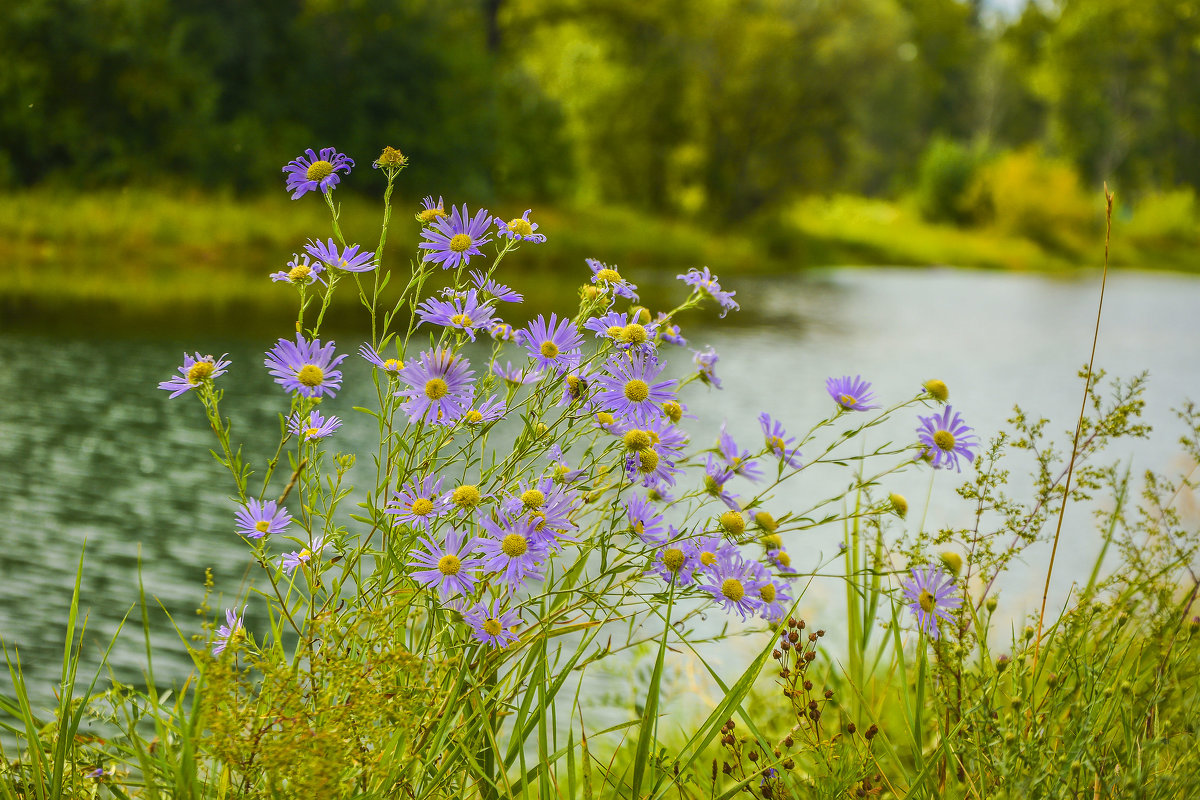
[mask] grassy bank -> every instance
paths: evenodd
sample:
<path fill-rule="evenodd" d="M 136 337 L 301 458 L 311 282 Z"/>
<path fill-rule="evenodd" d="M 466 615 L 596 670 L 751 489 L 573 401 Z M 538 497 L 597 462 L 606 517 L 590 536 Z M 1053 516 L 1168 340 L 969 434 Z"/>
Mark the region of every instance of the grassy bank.
<path fill-rule="evenodd" d="M 259 319 L 270 330 L 293 313 L 294 297 L 266 279 L 310 238 L 330 235 L 327 207 L 311 196 L 294 203 L 283 192 L 251 199 L 158 190 L 125 190 L 82 194 L 36 191 L 0 196 L 0 311 L 6 328 L 128 332 L 204 330 L 236 324 L 244 328 Z M 534 216 L 550 239 L 521 255 L 518 282 L 530 295 L 531 306 L 582 281 L 585 258 L 601 253 L 650 286 L 692 266 L 708 265 L 721 275 L 790 273 L 812 266 L 877 264 L 911 266 L 938 264 L 1013 270 L 1066 270 L 1098 262 L 1097 236 L 1082 235 L 1051 247 L 994 229 L 974 229 L 926 223 L 904 205 L 851 197 L 805 199 L 783 212 L 730 231 L 613 208 L 537 208 Z M 1120 266 L 1192 271 L 1200 264 L 1200 242 L 1116 236 L 1112 262 Z M 378 234 L 378 201 L 348 194 L 340 195 L 347 238 L 373 248 Z M 418 240 L 418 226 L 409 213 L 419 198 L 399 196 L 386 256 L 390 265 L 406 265 Z M 499 213 L 517 215 L 525 204 L 496 205 Z M 331 320 L 354 312 L 350 297 Z"/>

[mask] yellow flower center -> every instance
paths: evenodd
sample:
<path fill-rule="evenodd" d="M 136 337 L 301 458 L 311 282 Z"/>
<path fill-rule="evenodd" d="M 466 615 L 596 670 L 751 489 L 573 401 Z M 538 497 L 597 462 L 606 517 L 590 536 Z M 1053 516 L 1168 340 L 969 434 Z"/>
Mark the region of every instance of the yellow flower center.
<path fill-rule="evenodd" d="M 452 315 L 451 320 L 452 324 L 461 327 L 469 327 L 472 325 L 472 321 L 468 315 L 464 313 Z"/>
<path fill-rule="evenodd" d="M 397 359 L 388 359 L 384 361 L 384 370 L 390 372 L 397 372 L 405 367 L 404 366 L 403 362 Z"/>
<path fill-rule="evenodd" d="M 605 268 L 600 270 L 595 274 L 595 278 L 599 280 L 611 283 L 619 283 L 623 281 L 617 270 L 610 268 Z"/>
<path fill-rule="evenodd" d="M 734 578 L 728 578 L 721 584 L 721 594 L 735 603 L 739 602 L 745 595 L 745 589 L 741 582 Z"/>
<path fill-rule="evenodd" d="M 201 360 L 194 363 L 189 369 L 186 378 L 189 384 L 195 385 L 205 380 L 209 379 L 215 370 L 215 364 L 208 361 Z"/>
<path fill-rule="evenodd" d="M 461 508 L 473 508 L 479 505 L 481 501 L 481 495 L 477 487 L 473 485 L 464 485 L 456 488 L 452 493 L 451 498 L 452 502 L 457 506 Z"/>
<path fill-rule="evenodd" d="M 315 427 L 310 427 L 304 432 L 305 438 L 312 438 L 318 436 L 320 433 L 320 429 Z"/>
<path fill-rule="evenodd" d="M 848 394 L 843 394 L 839 396 L 839 402 L 842 406 L 849 407 L 858 403 L 857 398 Z"/>
<path fill-rule="evenodd" d="M 497 636 L 502 633 L 503 628 L 499 621 L 493 618 L 487 618 L 481 626 L 484 632 L 491 636 Z"/>
<path fill-rule="evenodd" d="M 624 389 L 624 395 L 629 401 L 637 403 L 643 402 L 649 397 L 649 386 L 645 381 L 638 379 L 632 379 L 625 384 Z"/>
<path fill-rule="evenodd" d="M 774 518 L 769 512 L 763 511 L 755 512 L 754 518 L 756 523 L 762 528 L 770 532 L 776 531 L 777 523 Z M 774 546 L 779 547 L 781 543 L 778 536 L 774 536 Z"/>
<path fill-rule="evenodd" d="M 943 381 L 934 379 L 928 381 L 923 384 L 923 388 L 935 399 L 943 403 L 948 400 L 948 387 Z"/>
<path fill-rule="evenodd" d="M 540 508 L 545 502 L 545 496 L 539 489 L 528 489 L 520 495 L 521 502 L 528 508 L 533 509 Z"/>
<path fill-rule="evenodd" d="M 531 223 L 522 218 L 513 218 L 507 225 L 507 230 L 520 236 L 530 236 L 533 232 Z"/>
<path fill-rule="evenodd" d="M 451 238 L 449 246 L 451 251 L 458 253 L 463 253 L 472 247 L 473 241 L 469 235 L 460 233 Z"/>
<path fill-rule="evenodd" d="M 650 314 L 649 309 L 641 306 L 634 306 L 631 310 L 635 320 L 636 321 L 644 325 L 650 323 Z"/>
<path fill-rule="evenodd" d="M 649 335 L 644 327 L 637 323 L 631 323 L 623 328 L 621 332 L 621 341 L 633 344 L 641 344 L 647 341 Z"/>
<path fill-rule="evenodd" d="M 423 209 L 418 215 L 422 223 L 430 223 L 437 219 L 450 216 L 440 208 L 433 208 L 431 209 Z"/>
<path fill-rule="evenodd" d="M 255 530 L 259 532 L 264 534 L 268 532 L 271 523 L 267 520 L 260 520 L 255 523 Z"/>
<path fill-rule="evenodd" d="M 432 512 L 434 505 L 430 499 L 424 498 L 418 498 L 411 503 L 410 509 L 413 515 L 420 516 L 426 516 Z"/>
<path fill-rule="evenodd" d="M 302 560 L 306 561 L 310 559 L 312 554 L 310 550 L 306 548 L 298 553 L 298 558 Z"/>
<path fill-rule="evenodd" d="M 311 268 L 307 265 L 302 264 L 296 266 L 290 270 L 287 274 L 289 281 L 294 282 L 298 282 L 308 277 L 311 273 Z"/>
<path fill-rule="evenodd" d="M 614 418 L 612 414 L 608 412 L 599 412 L 595 415 L 596 421 L 602 425 L 612 425 L 614 422 Z"/>
<path fill-rule="evenodd" d="M 565 378 L 568 392 L 572 398 L 578 399 L 583 382 L 578 375 L 572 374 L 568 374 Z"/>
<path fill-rule="evenodd" d="M 769 582 L 760 588 L 759 593 L 761 599 L 767 603 L 772 603 L 776 597 L 776 586 L 772 583 Z"/>
<path fill-rule="evenodd" d="M 668 401 L 662 405 L 664 413 L 672 423 L 678 423 L 682 416 L 682 408 L 680 404 L 674 401 Z"/>
<path fill-rule="evenodd" d="M 619 339 L 622 334 L 624 329 L 620 326 L 609 326 L 606 330 L 606 335 L 611 339 L 615 340 Z"/>
<path fill-rule="evenodd" d="M 948 452 L 953 450 L 955 445 L 955 438 L 953 434 L 948 431 L 940 430 L 933 435 L 933 443 L 940 449 Z"/>
<path fill-rule="evenodd" d="M 780 551 L 776 556 L 777 563 L 784 567 L 789 567 L 791 562 L 790 555 L 785 551 Z"/>
<path fill-rule="evenodd" d="M 459 558 L 452 554 L 446 554 L 440 558 L 437 564 L 437 568 L 442 574 L 448 576 L 455 575 L 461 570 L 461 563 Z"/>
<path fill-rule="evenodd" d="M 477 424 L 483 420 L 483 415 L 479 410 L 472 409 L 464 416 L 468 424 Z"/>
<path fill-rule="evenodd" d="M 642 451 L 651 446 L 651 436 L 645 431 L 637 429 L 633 429 L 625 433 L 623 440 L 625 447 L 632 451 Z"/>
<path fill-rule="evenodd" d="M 302 367 L 298 372 L 296 377 L 299 383 L 305 386 L 310 387 L 320 386 L 324 379 L 324 371 L 318 366 L 309 364 Z"/>
<path fill-rule="evenodd" d="M 408 159 L 400 151 L 390 146 L 385 146 L 380 156 L 375 163 L 383 167 L 389 167 L 393 168 L 406 166 Z"/>
<path fill-rule="evenodd" d="M 424 390 L 425 395 L 431 400 L 438 400 L 445 396 L 448 392 L 449 387 L 446 381 L 441 378 L 435 378 L 428 379 L 425 385 Z"/>
<path fill-rule="evenodd" d="M 660 459 L 656 451 L 648 447 L 637 452 L 639 463 L 638 468 L 640 472 L 648 474 L 654 472 L 659 464 Z"/>
<path fill-rule="evenodd" d="M 552 341 L 544 341 L 539 348 L 542 356 L 549 359 L 554 359 L 559 355 L 560 351 L 558 346 Z"/>
<path fill-rule="evenodd" d="M 716 555 L 710 551 L 705 551 L 700 554 L 700 561 L 705 566 L 709 566 L 716 561 Z"/>
<path fill-rule="evenodd" d="M 319 160 L 312 163 L 307 169 L 306 176 L 308 180 L 318 182 L 331 175 L 334 171 L 334 167 L 329 161 L 323 160 Z"/>
<path fill-rule="evenodd" d="M 502 552 L 511 558 L 516 558 L 525 554 L 528 549 L 528 543 L 525 537 L 516 533 L 510 533 L 502 541 Z"/>
<path fill-rule="evenodd" d="M 682 567 L 685 560 L 685 556 L 682 550 L 678 548 L 669 548 L 664 551 L 662 558 L 663 563 L 669 571 L 674 573 L 679 571 Z"/>
<path fill-rule="evenodd" d="M 928 613 L 933 613 L 936 606 L 936 596 L 927 590 L 922 590 L 918 598 L 918 603 L 923 610 Z"/>
<path fill-rule="evenodd" d="M 785 450 L 785 443 L 781 436 L 771 436 L 766 438 L 766 444 L 775 452 L 780 453 Z"/>
<path fill-rule="evenodd" d="M 745 523 L 744 519 L 740 513 L 733 511 L 727 511 L 720 516 L 720 524 L 725 530 L 734 535 L 738 535 L 744 532 L 745 527 Z"/>

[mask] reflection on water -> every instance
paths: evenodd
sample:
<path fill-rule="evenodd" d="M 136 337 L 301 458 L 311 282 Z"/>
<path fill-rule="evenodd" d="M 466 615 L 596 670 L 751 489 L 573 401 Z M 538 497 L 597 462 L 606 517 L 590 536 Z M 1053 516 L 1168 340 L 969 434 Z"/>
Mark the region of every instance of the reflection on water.
<path fill-rule="evenodd" d="M 184 350 L 231 354 L 224 407 L 251 458 L 261 463 L 277 439 L 279 414 L 287 400 L 260 365 L 269 341 L 225 340 L 218 336 L 184 341 L 91 340 L 0 334 L 0 383 L 7 397 L 0 419 L 0 639 L 17 648 L 35 693 L 49 698 L 61 659 L 63 626 L 80 552 L 87 542 L 83 602 L 89 614 L 88 650 L 93 660 L 136 600 L 139 556 L 146 591 L 170 612 L 186 638 L 196 632 L 206 566 L 214 570 L 217 592 L 235 597 L 247 573 L 244 547 L 232 532 L 229 480 L 208 453 L 211 440 L 198 404 L 189 396 L 172 401 L 154 387 L 172 374 Z M 922 381 L 935 376 L 949 384 L 954 405 L 985 440 L 1003 423 L 1015 402 L 1051 418 L 1058 432 L 1072 426 L 1079 402 L 1075 371 L 1087 359 L 1099 282 L 956 271 L 846 270 L 794 279 L 732 281 L 743 304 L 738 327 L 685 328 L 692 347 L 715 346 L 724 391 L 689 386 L 690 430 L 703 447 L 724 419 L 737 440 L 753 447 L 761 437 L 755 418 L 764 409 L 796 431 L 829 412 L 823 384 L 827 375 L 863 374 L 886 401 L 914 394 Z M 1179 469 L 1178 428 L 1169 409 L 1188 396 L 1200 398 L 1195 356 L 1200 339 L 1200 281 L 1183 276 L 1138 274 L 1110 277 L 1097 362 L 1114 374 L 1152 373 L 1145 414 L 1157 430 L 1152 440 L 1123 446 L 1114 457 L 1135 457 L 1134 469 Z M 348 360 L 343 392 L 325 407 L 347 421 L 338 435 L 338 448 L 367 454 L 373 429 L 368 418 L 351 410 L 368 371 L 356 358 Z M 1095 542 L 1085 513 L 1067 517 L 1072 546 L 1061 550 L 1060 593 L 1089 568 Z M 160 611 L 154 615 L 155 669 L 160 678 L 179 678 L 191 668 L 183 643 Z M 1015 616 L 1029 611 L 1045 553 L 1035 549 L 1005 587 L 1005 607 Z M 966 525 L 971 511 L 954 497 L 955 474 L 938 473 L 929 525 Z M 801 505 L 846 485 L 849 475 L 831 469 L 782 492 L 774 503 Z M 138 630 L 128 630 L 111 659 L 117 677 L 136 682 L 145 666 Z M 788 546 L 801 569 L 832 553 L 841 531 L 813 532 Z M 805 599 L 804 614 L 827 620 L 837 612 L 837 586 L 818 582 Z M 928 473 L 913 469 L 886 488 L 904 493 L 918 506 L 928 487 Z M 869 444 L 912 437 L 916 417 L 876 434 Z M 712 650 L 727 674 L 743 663 L 744 647 Z M 684 369 L 691 354 L 675 350 L 674 367 Z M 352 353 L 359 343 L 339 339 L 339 351 Z"/>

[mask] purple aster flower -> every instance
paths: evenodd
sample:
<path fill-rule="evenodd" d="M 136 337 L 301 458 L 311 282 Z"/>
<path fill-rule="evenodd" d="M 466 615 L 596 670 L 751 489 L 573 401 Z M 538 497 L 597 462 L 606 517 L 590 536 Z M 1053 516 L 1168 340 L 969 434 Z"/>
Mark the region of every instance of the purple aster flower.
<path fill-rule="evenodd" d="M 614 295 L 625 297 L 634 302 L 639 301 L 636 292 L 637 287 L 626 280 L 621 276 L 615 266 L 611 267 L 595 259 L 589 258 L 585 262 L 592 272 L 592 283 L 610 287 Z"/>
<path fill-rule="evenodd" d="M 307 253 L 330 268 L 335 268 L 351 272 L 365 272 L 375 269 L 374 252 L 360 251 L 360 245 L 349 246 L 340 251 L 332 238 L 324 242 L 317 240 L 310 240 L 305 249 Z"/>
<path fill-rule="evenodd" d="M 285 507 L 279 506 L 273 499 L 261 503 L 254 498 L 248 498 L 245 506 L 234 513 L 237 523 L 237 533 L 249 539 L 258 539 L 270 534 L 281 534 L 292 521 Z"/>
<path fill-rule="evenodd" d="M 657 448 L 648 447 L 627 455 L 625 461 L 625 473 L 631 479 L 639 479 L 644 487 L 648 488 L 661 485 L 674 486 L 676 482 L 676 475 L 681 474 L 682 470 L 661 454 Z"/>
<path fill-rule="evenodd" d="M 654 509 L 649 500 L 640 495 L 634 495 L 625 504 L 630 530 L 648 545 L 661 546 L 666 542 L 669 534 L 668 526 L 664 517 Z"/>
<path fill-rule="evenodd" d="M 422 199 L 422 209 L 416 216 L 416 220 L 422 223 L 422 225 L 428 225 L 440 219 L 443 219 L 449 216 L 444 210 L 444 202 L 443 198 L 439 196 L 438 201 L 434 202 L 431 196 L 427 196 Z"/>
<path fill-rule="evenodd" d="M 172 392 L 168 397 L 172 399 L 198 386 L 203 385 L 222 375 L 231 362 L 224 359 L 226 354 L 216 359 L 210 355 L 201 356 L 198 352 L 191 356 L 184 354 L 183 365 L 177 368 L 181 377 L 173 377 L 169 380 L 157 384 L 159 389 Z"/>
<path fill-rule="evenodd" d="M 706 346 L 704 351 L 692 351 L 694 355 L 693 360 L 698 370 L 699 377 L 702 382 L 718 389 L 722 388 L 721 382 L 715 374 L 715 365 L 719 359 L 718 353 L 710 346 Z"/>
<path fill-rule="evenodd" d="M 383 509 L 387 513 L 395 515 L 398 521 L 406 523 L 415 528 L 420 527 L 428 534 L 431 525 L 447 508 L 445 497 L 440 496 L 442 479 L 431 475 L 423 478 L 412 480 L 400 490 L 393 493 L 393 500 Z"/>
<path fill-rule="evenodd" d="M 556 315 L 552 313 L 548 323 L 542 314 L 518 332 L 518 342 L 525 347 L 540 369 L 554 369 L 560 373 L 579 364 L 581 359 L 582 337 L 572 326 L 570 320 L 565 318 L 559 321 Z"/>
<path fill-rule="evenodd" d="M 758 418 L 763 432 L 766 445 L 781 462 L 794 469 L 800 469 L 802 464 L 798 447 L 793 446 L 796 441 L 794 437 L 788 437 L 787 433 L 780 422 L 772 419 L 768 413 L 762 412 Z"/>
<path fill-rule="evenodd" d="M 422 323 L 437 324 L 465 331 L 471 340 L 475 341 L 475 331 L 480 328 L 492 325 L 497 321 L 493 316 L 494 310 L 491 306 L 480 304 L 477 290 L 471 289 L 464 297 L 456 297 L 450 302 L 429 298 L 418 306 L 417 311 Z"/>
<path fill-rule="evenodd" d="M 470 408 L 474 393 L 474 387 L 471 381 L 474 374 L 466 357 L 444 349 L 423 352 L 415 363 L 410 363 L 400 371 L 399 378 L 410 387 L 394 393 L 405 398 L 404 409 L 412 420 L 448 424 L 455 421 Z"/>
<path fill-rule="evenodd" d="M 754 568 L 757 562 L 748 561 L 739 554 L 719 558 L 709 566 L 700 582 L 700 588 L 709 593 L 715 602 L 719 603 L 728 611 L 737 611 L 744 621 L 747 616 L 758 612 L 764 604 L 760 593 L 763 588 L 764 582 Z"/>
<path fill-rule="evenodd" d="M 531 223 L 528 219 L 531 209 L 524 211 L 523 216 L 506 222 L 501 217 L 495 217 L 495 223 L 498 228 L 498 234 L 513 240 L 541 243 L 546 242 L 546 235 L 535 233 L 539 227 L 537 223 Z"/>
<path fill-rule="evenodd" d="M 933 639 L 939 638 L 938 621 L 952 622 L 946 611 L 960 607 L 963 599 L 955 594 L 953 579 L 939 568 L 933 567 L 922 569 L 914 567 L 911 571 L 911 580 L 903 581 L 905 599 L 911 602 L 909 607 L 917 619 L 919 628 Z"/>
<path fill-rule="evenodd" d="M 653 352 L 656 348 L 657 323 L 643 324 L 637 320 L 639 316 L 637 312 L 624 313 L 611 311 L 601 316 L 589 319 L 584 325 L 585 329 L 592 330 L 598 338 L 608 338 L 619 348 L 625 350 L 636 350 L 642 352 Z"/>
<path fill-rule="evenodd" d="M 315 281 L 325 283 L 319 276 L 324 270 L 324 266 L 320 263 L 311 263 L 308 254 L 293 254 L 293 259 L 287 263 L 288 270 L 272 273 L 269 277 L 276 282 L 288 282 L 293 284 L 308 285 Z"/>
<path fill-rule="evenodd" d="M 319 339 L 309 342 L 298 332 L 295 342 L 280 338 L 273 349 L 267 352 L 264 364 L 282 387 L 289 391 L 296 391 L 305 397 L 312 398 L 326 395 L 333 397 L 340 387 L 342 371 L 334 369 L 347 356 L 335 354 L 335 345 L 332 341 L 323 347 Z"/>
<path fill-rule="evenodd" d="M 503 648 L 519 639 L 514 628 L 520 620 L 518 609 L 499 610 L 498 606 L 501 602 L 498 598 L 493 600 L 490 606 L 478 602 L 469 610 L 463 612 L 464 620 L 473 628 L 473 634 L 477 641 L 498 648 Z"/>
<path fill-rule="evenodd" d="M 973 462 L 974 454 L 971 449 L 979 444 L 977 438 L 971 433 L 972 429 L 964 424 L 959 413 L 953 411 L 952 406 L 946 406 L 942 414 L 919 418 L 921 425 L 917 430 L 919 442 L 924 445 L 920 457 L 928 458 L 934 468 L 952 467 L 961 472 L 959 456 L 965 457 L 968 462 Z"/>
<path fill-rule="evenodd" d="M 486 234 L 491 222 L 490 214 L 481 208 L 472 219 L 464 203 L 461 210 L 453 206 L 450 218 L 436 218 L 429 226 L 422 229 L 424 240 L 417 247 L 428 251 L 422 260 L 441 264 L 443 269 L 451 269 L 467 264 L 472 256 L 483 256 L 479 247 L 492 240 Z"/>
<path fill-rule="evenodd" d="M 669 585 L 673 580 L 676 586 L 686 586 L 694 583 L 694 571 L 697 566 L 695 552 L 684 543 L 671 542 L 657 552 L 654 563 L 647 573 L 656 575 Z M 678 532 L 671 526 L 670 533 L 672 540 Z"/>
<path fill-rule="evenodd" d="M 718 534 L 705 534 L 696 538 L 682 543 L 684 547 L 694 559 L 696 573 L 700 576 L 711 577 L 718 561 L 734 558 L 741 558 L 740 552 L 734 544 Z"/>
<path fill-rule="evenodd" d="M 537 382 L 543 377 L 543 373 L 539 370 L 516 368 L 512 366 L 511 362 L 506 362 L 506 367 L 501 367 L 497 361 L 492 366 L 492 371 L 507 383 L 514 386 L 526 385 Z"/>
<path fill-rule="evenodd" d="M 572 469 L 566 461 L 561 448 L 558 444 L 553 444 L 546 453 L 546 458 L 552 463 L 551 477 L 554 482 L 561 484 L 571 484 L 580 478 L 587 471 L 580 469 Z"/>
<path fill-rule="evenodd" d="M 226 609 L 226 624 L 219 627 L 217 633 L 217 639 L 213 642 L 212 652 L 214 656 L 220 655 L 229 645 L 234 644 L 245 637 L 245 630 L 243 625 L 242 616 L 233 609 Z"/>
<path fill-rule="evenodd" d="M 792 572 L 791 559 L 790 554 L 782 548 L 772 549 L 767 551 L 767 555 L 779 570 L 786 572 Z"/>
<path fill-rule="evenodd" d="M 727 432 L 723 421 L 721 428 L 717 445 L 719 451 L 729 466 L 732 473 L 752 480 L 759 480 L 762 476 L 755 461 L 751 459 L 751 453 L 747 450 L 740 449 L 732 437 Z"/>
<path fill-rule="evenodd" d="M 497 341 L 516 341 L 517 333 L 512 326 L 506 323 L 501 322 L 491 325 L 488 331 L 490 336 Z"/>
<path fill-rule="evenodd" d="M 284 574 L 291 575 L 295 569 L 310 562 L 314 555 L 320 554 L 326 546 L 325 536 L 318 536 L 308 547 L 298 551 L 292 551 L 281 556 L 277 562 Z"/>
<path fill-rule="evenodd" d="M 666 365 L 652 355 L 636 352 L 612 356 L 605 366 L 605 372 L 599 375 L 596 382 L 600 388 L 597 394 L 597 402 L 613 410 L 621 416 L 644 426 L 661 414 L 661 404 L 674 399 L 675 380 L 656 380 Z"/>
<path fill-rule="evenodd" d="M 716 276 L 711 274 L 707 266 L 701 271 L 693 268 L 685 275 L 678 275 L 677 278 L 701 293 L 709 296 L 718 302 L 722 309 L 721 317 L 725 316 L 729 310 L 737 310 L 741 307 L 732 297 L 737 293 L 722 290 Z"/>
<path fill-rule="evenodd" d="M 664 312 L 660 312 L 655 321 L 661 333 L 662 340 L 678 346 L 686 346 L 687 342 L 685 338 L 681 335 L 679 326 L 669 321 L 668 315 Z"/>
<path fill-rule="evenodd" d="M 486 276 L 481 272 L 472 270 L 469 275 L 480 292 L 492 295 L 496 299 L 504 302 L 519 303 L 523 302 L 523 296 L 507 286 L 499 283 Z"/>
<path fill-rule="evenodd" d="M 478 540 L 478 547 L 483 556 L 483 567 L 490 572 L 498 574 L 501 581 L 506 584 L 510 592 L 516 592 L 529 577 L 539 581 L 542 576 L 539 564 L 548 554 L 548 545 L 533 534 L 531 521 L 527 520 L 508 520 L 501 524 L 485 517 L 480 524 L 495 538 L 485 537 Z"/>
<path fill-rule="evenodd" d="M 287 174 L 286 189 L 293 192 L 292 199 L 297 199 L 309 191 L 331 192 L 340 181 L 338 170 L 348 174 L 354 165 L 354 161 L 334 148 L 321 148 L 319 155 L 311 149 L 307 149 L 305 154 L 295 159 L 281 170 Z"/>
<path fill-rule="evenodd" d="M 372 364 L 377 368 L 384 371 L 390 377 L 397 377 L 399 373 L 405 366 L 402 360 L 394 358 L 383 359 L 380 354 L 368 345 L 365 344 L 360 347 L 359 352 L 360 356 Z"/>
<path fill-rule="evenodd" d="M 314 441 L 323 439 L 331 435 L 342 425 L 342 421 L 336 416 L 325 418 L 316 410 L 312 410 L 306 422 L 297 414 L 291 415 L 288 420 L 288 431 L 294 435 L 300 436 L 303 441 Z"/>
<path fill-rule="evenodd" d="M 787 581 L 773 578 L 767 568 L 758 562 L 750 562 L 750 568 L 754 573 L 759 584 L 758 597 L 761 602 L 759 614 L 770 622 L 779 622 L 787 614 L 794 599 L 791 592 L 791 588 Z"/>
<path fill-rule="evenodd" d="M 555 543 L 551 531 L 563 531 L 577 527 L 571 518 L 577 506 L 578 494 L 565 488 L 548 477 L 543 477 L 533 484 L 522 482 L 518 485 L 517 493 L 503 501 L 503 509 L 510 519 L 529 519 L 532 523 L 531 534 L 540 541 L 550 545 Z"/>
<path fill-rule="evenodd" d="M 487 422 L 494 422 L 503 417 L 507 410 L 506 403 L 496 395 L 492 395 L 476 408 L 470 408 L 458 421 L 463 424 L 474 426 Z"/>
<path fill-rule="evenodd" d="M 726 489 L 725 485 L 733 475 L 733 471 L 724 459 L 709 451 L 706 455 L 705 475 L 703 480 L 705 489 L 708 493 L 720 499 L 732 510 L 741 510 L 739 499 Z"/>
<path fill-rule="evenodd" d="M 853 378 L 847 376 L 839 378 L 828 377 L 826 381 L 826 387 L 829 394 L 843 410 L 866 411 L 880 408 L 880 405 L 868 405 L 876 400 L 873 396 L 870 383 L 862 380 L 860 375 Z"/>
<path fill-rule="evenodd" d="M 474 591 L 475 581 L 472 571 L 482 566 L 482 561 L 469 555 L 475 548 L 475 540 L 467 538 L 466 534 L 451 529 L 447 532 L 444 546 L 430 537 L 424 537 L 417 540 L 426 550 L 411 552 L 412 559 L 407 565 L 415 570 L 410 574 L 416 581 L 427 588 L 436 588 L 443 600 L 457 594 L 467 597 Z"/>

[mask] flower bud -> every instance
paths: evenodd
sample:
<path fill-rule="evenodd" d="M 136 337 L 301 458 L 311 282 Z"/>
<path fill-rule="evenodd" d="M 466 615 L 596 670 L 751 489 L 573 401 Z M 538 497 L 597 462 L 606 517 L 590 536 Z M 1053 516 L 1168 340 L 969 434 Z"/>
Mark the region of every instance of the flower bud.
<path fill-rule="evenodd" d="M 962 559 L 961 555 L 953 551 L 945 551 L 940 554 L 941 563 L 950 574 L 957 576 L 961 573 L 962 565 Z"/>
<path fill-rule="evenodd" d="M 739 536 L 745 531 L 745 521 L 741 513 L 731 510 L 722 514 L 719 519 L 721 527 L 730 534 L 734 536 Z"/>
<path fill-rule="evenodd" d="M 889 496 L 889 501 L 894 512 L 901 518 L 905 518 L 908 510 L 908 503 L 905 497 L 898 493 L 891 493 Z"/>
<path fill-rule="evenodd" d="M 776 531 L 778 524 L 770 513 L 766 511 L 759 511 L 754 514 L 754 522 L 759 528 L 772 534 Z M 780 544 L 773 545 L 776 549 L 782 545 Z"/>
<path fill-rule="evenodd" d="M 985 602 L 985 607 L 988 612 L 993 612 L 997 609 L 998 601 L 997 596 L 993 595 L 989 596 Z"/>
<path fill-rule="evenodd" d="M 931 379 L 922 384 L 926 392 L 934 399 L 940 403 L 946 403 L 949 395 L 947 385 L 941 380 Z"/>

